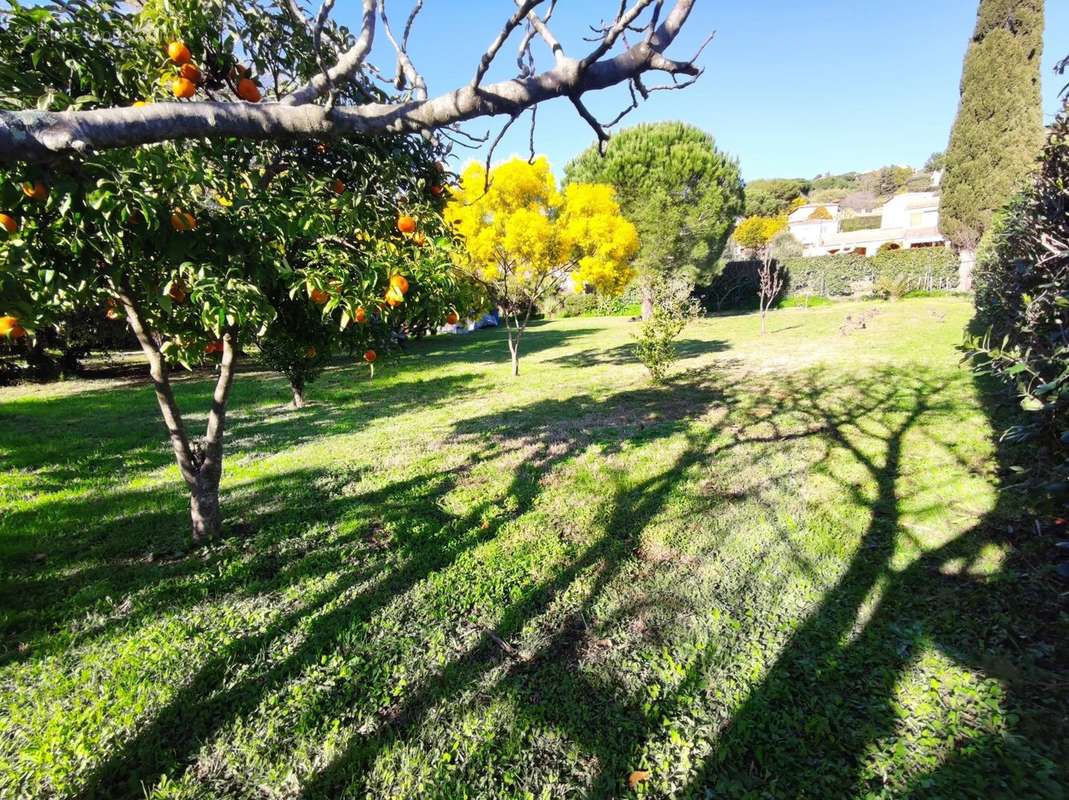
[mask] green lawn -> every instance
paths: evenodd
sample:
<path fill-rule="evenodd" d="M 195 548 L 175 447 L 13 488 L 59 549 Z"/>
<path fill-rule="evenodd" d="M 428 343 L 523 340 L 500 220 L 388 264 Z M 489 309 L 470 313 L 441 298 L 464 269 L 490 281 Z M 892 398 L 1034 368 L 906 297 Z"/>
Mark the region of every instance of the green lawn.
<path fill-rule="evenodd" d="M 291 411 L 284 381 L 255 371 L 241 376 L 234 390 L 224 488 L 229 536 L 208 548 L 188 549 L 186 507 L 150 390 L 141 382 L 96 382 L 0 389 L 0 797 L 306 798 L 367 797 L 1064 797 L 1069 784 L 1068 624 L 1047 555 L 1013 516 L 1013 495 L 997 492 L 997 397 L 980 391 L 955 349 L 971 311 L 967 300 L 942 298 L 777 311 L 763 338 L 755 315 L 703 319 L 684 332 L 684 356 L 670 385 L 652 388 L 628 349 L 634 325 L 622 319 L 574 319 L 532 327 L 518 380 L 509 379 L 503 330 L 427 341 L 382 364 L 372 382 L 363 368 L 338 367 L 311 388 L 309 408 Z M 179 399 L 202 421 L 210 391 L 204 376 L 180 382 Z M 876 309 L 866 328 L 840 333 L 845 316 Z M 628 790 L 632 770 L 648 770 L 649 779 Z"/>

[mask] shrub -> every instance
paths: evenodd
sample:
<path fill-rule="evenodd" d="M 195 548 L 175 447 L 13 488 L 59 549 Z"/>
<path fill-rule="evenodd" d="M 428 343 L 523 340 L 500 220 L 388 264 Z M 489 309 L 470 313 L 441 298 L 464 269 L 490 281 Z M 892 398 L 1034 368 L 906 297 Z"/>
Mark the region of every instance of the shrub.
<path fill-rule="evenodd" d="M 840 232 L 851 232 L 855 231 L 877 229 L 881 227 L 882 219 L 881 215 L 869 215 L 843 219 L 840 224 Z"/>
<path fill-rule="evenodd" d="M 587 315 L 592 315 L 598 313 L 599 300 L 596 294 L 590 293 L 582 294 L 569 294 L 564 296 L 563 301 L 558 312 L 561 317 L 575 317 Z"/>
<path fill-rule="evenodd" d="M 881 276 L 876 280 L 874 288 L 874 294 L 883 299 L 894 300 L 896 301 L 902 299 L 907 293 L 909 289 L 909 279 L 904 273 L 900 273 L 894 276 L 885 275 Z"/>
<path fill-rule="evenodd" d="M 1069 182 L 1069 108 L 1065 107 L 1050 129 L 1039 172 L 1032 186 L 998 215 L 981 244 L 976 269 L 977 324 L 982 327 L 981 334 L 966 344 L 979 371 L 991 373 L 1014 387 L 1029 418 L 1007 432 L 1007 437 L 1033 445 L 1027 473 L 1031 485 L 1039 485 L 1050 493 L 1064 493 L 1069 475 L 1069 248 L 1069 197 L 1064 188 Z"/>
<path fill-rule="evenodd" d="M 833 216 L 832 215 L 825 206 L 819 206 L 808 217 L 809 220 L 832 220 Z"/>
<path fill-rule="evenodd" d="M 675 340 L 690 321 L 698 316 L 700 310 L 698 302 L 693 296 L 693 286 L 686 280 L 677 276 L 656 279 L 648 284 L 653 305 L 652 317 L 643 322 L 636 337 L 636 354 L 647 369 L 655 382 L 662 382 L 678 356 Z"/>

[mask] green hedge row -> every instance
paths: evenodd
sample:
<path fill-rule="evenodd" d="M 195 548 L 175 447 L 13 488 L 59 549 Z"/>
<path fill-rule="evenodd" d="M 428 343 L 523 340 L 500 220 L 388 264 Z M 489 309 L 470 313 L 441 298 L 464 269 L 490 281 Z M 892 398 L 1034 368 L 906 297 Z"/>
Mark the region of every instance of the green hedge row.
<path fill-rule="evenodd" d="M 843 219 L 840 223 L 840 232 L 851 232 L 855 231 L 877 229 L 881 227 L 882 217 L 878 215 L 861 216 Z"/>
<path fill-rule="evenodd" d="M 789 278 L 789 294 L 808 293 L 831 297 L 853 294 L 852 283 L 866 281 L 877 281 L 881 278 L 894 278 L 902 274 L 906 277 L 910 290 L 952 289 L 957 285 L 959 259 L 953 251 L 940 247 L 905 250 L 888 250 L 871 257 L 850 254 L 790 259 L 785 264 Z"/>
<path fill-rule="evenodd" d="M 785 263 L 786 277 L 784 294 L 788 296 L 817 295 L 825 297 L 846 296 L 853 293 L 852 284 L 868 281 L 875 282 L 884 277 L 893 278 L 903 274 L 906 278 L 909 292 L 952 289 L 958 284 L 958 256 L 949 249 L 934 247 L 909 250 L 891 250 L 869 257 L 852 254 L 788 259 Z M 754 261 L 735 261 L 726 263 L 724 268 L 708 286 L 701 287 L 698 293 L 707 309 L 718 310 L 757 308 L 757 300 L 759 263 Z"/>

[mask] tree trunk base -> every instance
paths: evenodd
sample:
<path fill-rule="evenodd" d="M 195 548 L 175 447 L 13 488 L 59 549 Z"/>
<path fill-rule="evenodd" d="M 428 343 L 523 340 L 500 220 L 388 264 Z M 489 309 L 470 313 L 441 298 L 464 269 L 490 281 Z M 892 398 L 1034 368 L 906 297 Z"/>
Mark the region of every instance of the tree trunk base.
<path fill-rule="evenodd" d="M 218 486 L 214 488 L 198 486 L 190 493 L 190 506 L 193 541 L 201 542 L 218 537 L 221 532 L 221 515 Z"/>

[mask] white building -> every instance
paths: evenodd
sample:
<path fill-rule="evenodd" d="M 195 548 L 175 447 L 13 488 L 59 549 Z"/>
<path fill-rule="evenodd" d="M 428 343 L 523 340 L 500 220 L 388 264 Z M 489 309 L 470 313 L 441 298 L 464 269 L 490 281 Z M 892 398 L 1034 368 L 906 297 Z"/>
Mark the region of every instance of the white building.
<path fill-rule="evenodd" d="M 891 249 L 908 249 L 937 246 L 944 247 L 948 244 L 938 231 L 939 211 L 939 194 L 931 191 L 903 193 L 895 196 L 870 216 L 880 216 L 880 225 L 869 229 L 848 231 L 841 230 L 845 218 L 838 204 L 808 204 L 793 211 L 788 218 L 788 226 L 791 233 L 803 246 L 803 256 L 807 257 L 845 253 L 872 256 L 885 244 Z"/>

